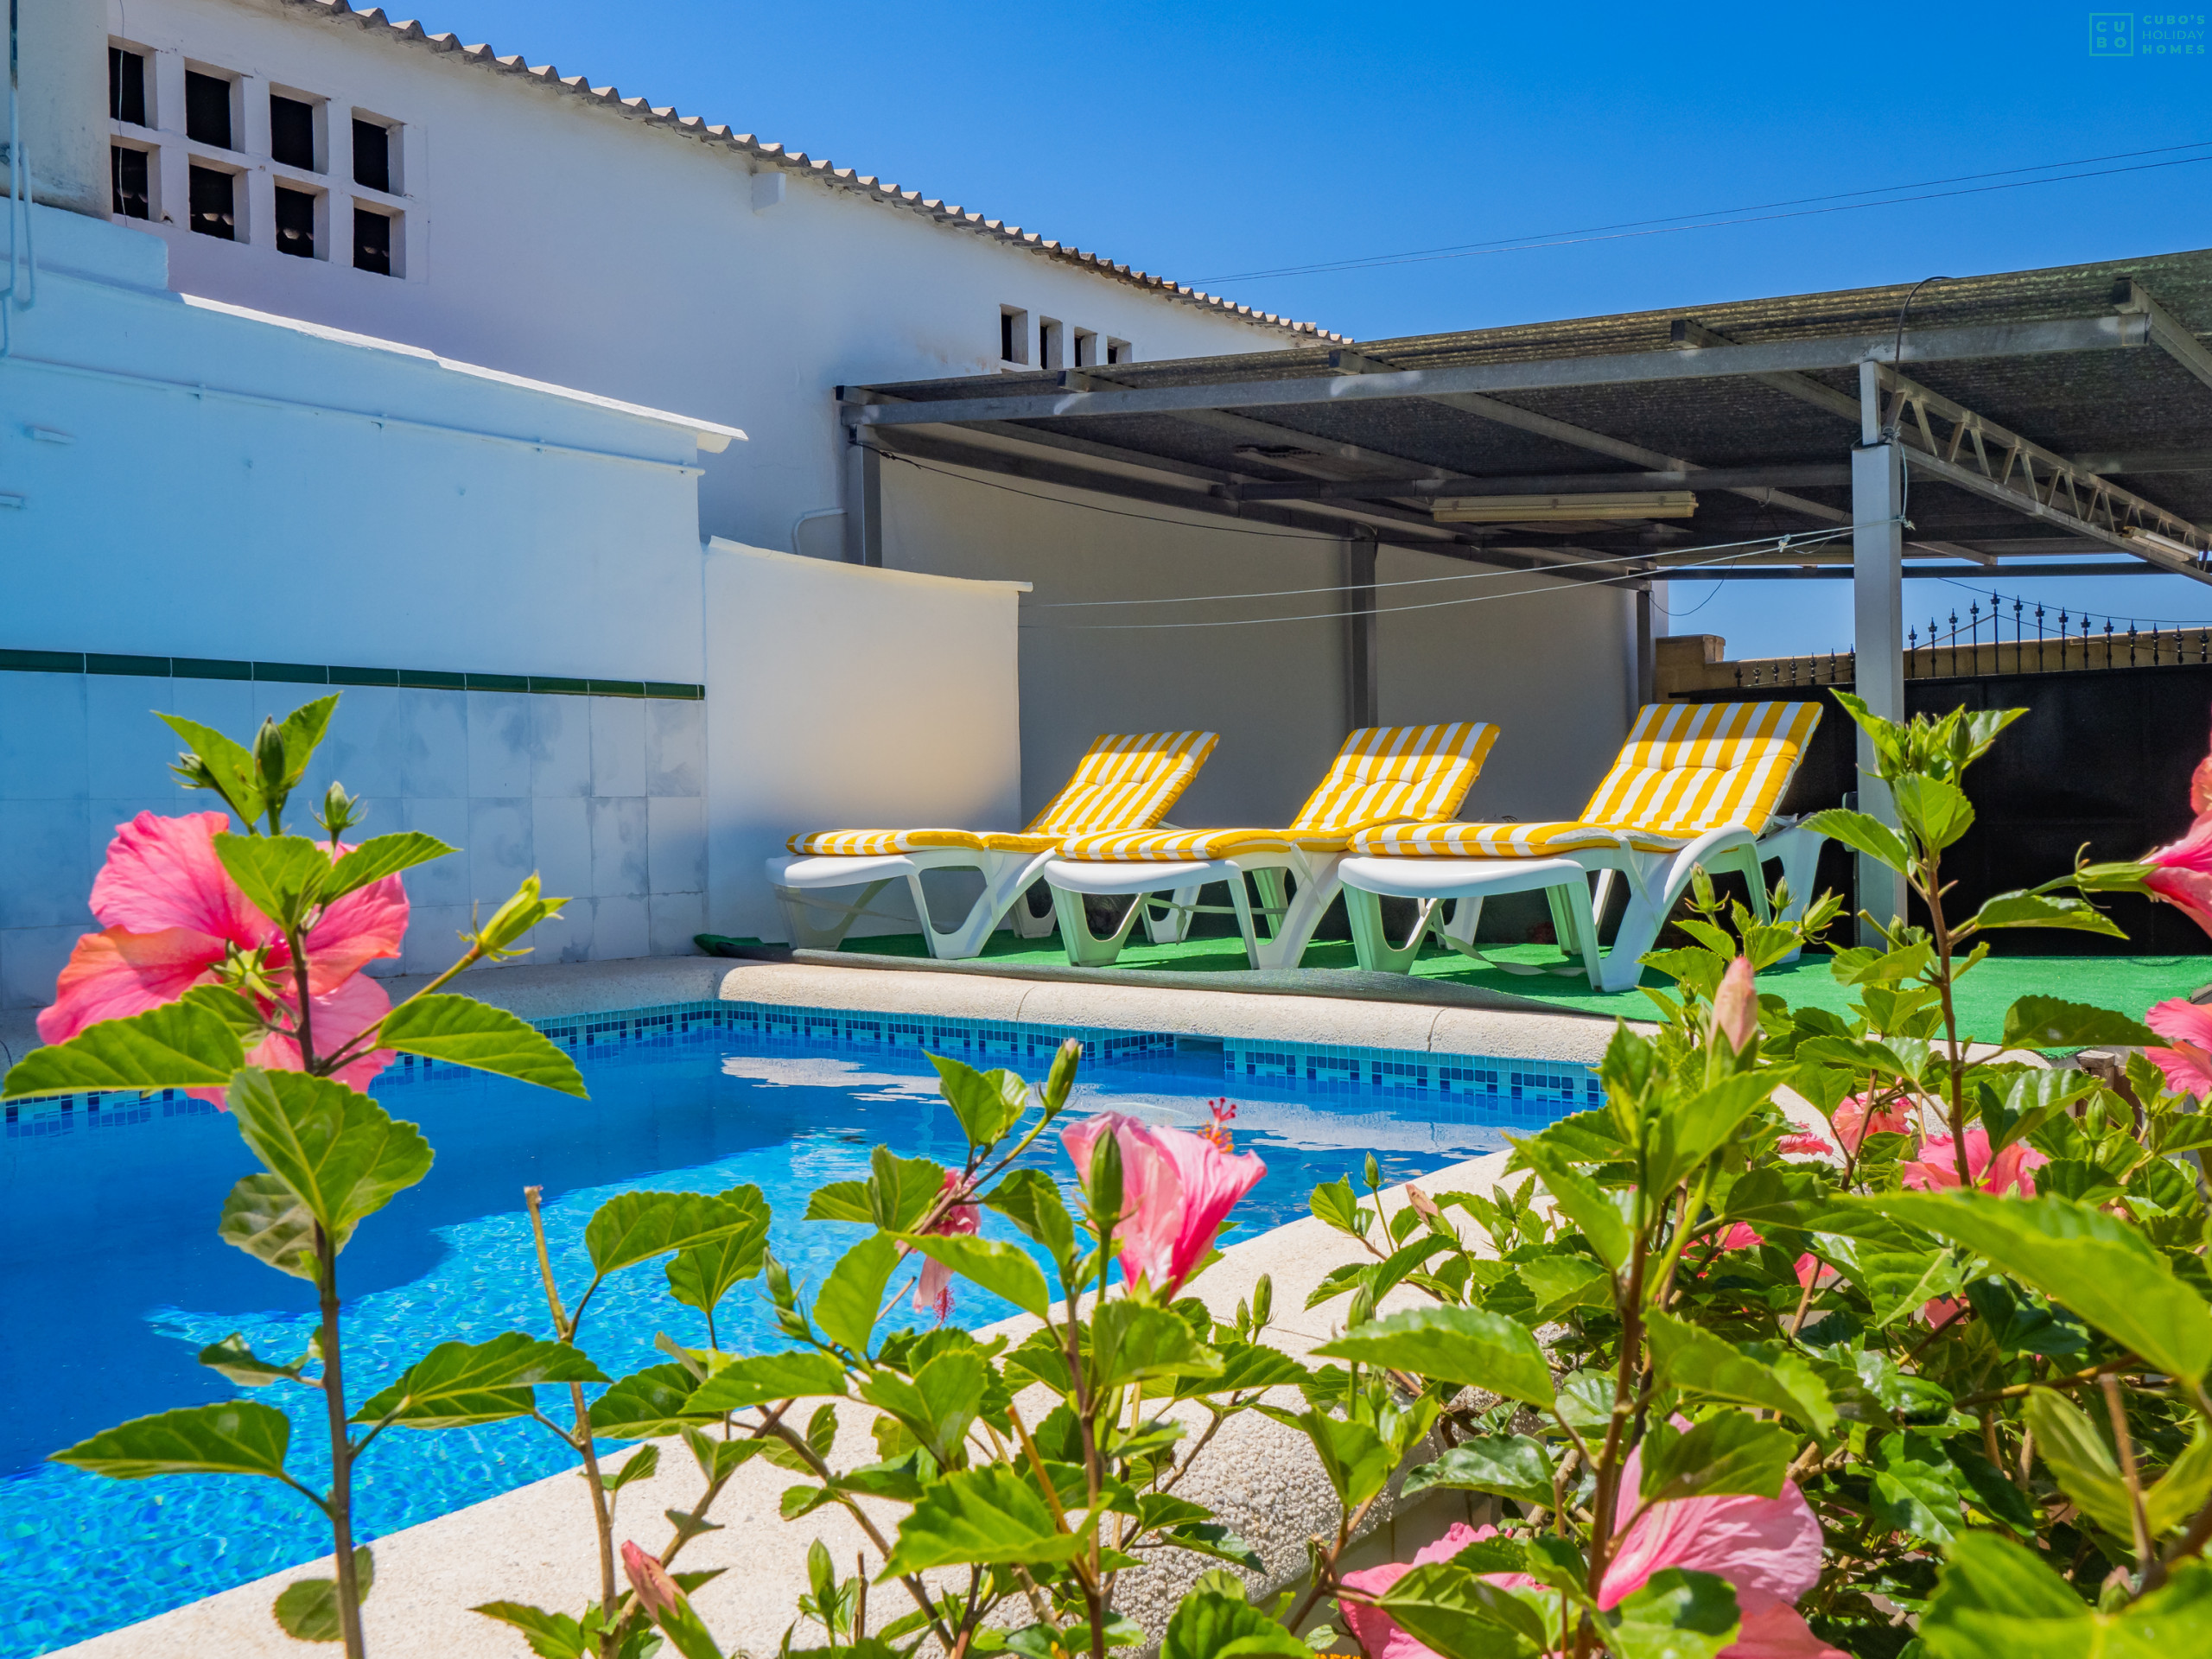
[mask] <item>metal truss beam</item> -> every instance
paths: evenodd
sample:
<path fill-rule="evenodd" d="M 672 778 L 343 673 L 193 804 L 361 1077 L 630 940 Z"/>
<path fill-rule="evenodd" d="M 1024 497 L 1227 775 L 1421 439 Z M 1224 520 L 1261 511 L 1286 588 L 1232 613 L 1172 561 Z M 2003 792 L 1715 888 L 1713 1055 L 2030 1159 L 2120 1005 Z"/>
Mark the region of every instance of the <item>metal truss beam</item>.
<path fill-rule="evenodd" d="M 1690 488 L 1712 490 L 1764 489 L 1789 486 L 1848 486 L 1848 465 L 1838 463 L 1591 474 L 1584 473 L 1482 477 L 1435 475 L 1402 482 L 1348 481 L 1333 484 L 1264 481 L 1226 486 L 1233 499 L 1245 501 L 1378 498 L 1415 498 L 1465 494 L 1492 495 L 1632 492 Z"/>
<path fill-rule="evenodd" d="M 895 404 L 845 404 L 841 416 L 853 425 L 957 424 L 981 421 L 1062 420 L 1097 416 L 1272 407 L 1669 382 L 1799 371 L 1853 368 L 1861 361 L 1919 363 L 2137 347 L 2148 342 L 2151 325 L 2141 314 L 1927 330 L 1907 335 L 1900 353 L 1893 334 L 1821 337 L 1720 347 L 1554 358 L 1360 375 L 1319 376 L 1185 385 L 1143 385 L 1095 391 L 1072 390 Z"/>

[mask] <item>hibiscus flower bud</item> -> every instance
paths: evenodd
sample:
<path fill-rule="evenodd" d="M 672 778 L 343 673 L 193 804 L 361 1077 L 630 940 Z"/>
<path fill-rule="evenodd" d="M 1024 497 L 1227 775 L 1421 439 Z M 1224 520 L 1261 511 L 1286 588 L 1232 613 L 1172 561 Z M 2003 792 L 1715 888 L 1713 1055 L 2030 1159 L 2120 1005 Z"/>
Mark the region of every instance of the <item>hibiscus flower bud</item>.
<path fill-rule="evenodd" d="M 1714 1037 L 1726 1041 L 1732 1052 L 1740 1053 L 1756 1035 L 1758 1027 L 1758 1006 L 1752 967 L 1748 959 L 1739 956 L 1730 963 L 1714 995 L 1713 1027 Z"/>
<path fill-rule="evenodd" d="M 633 1541 L 624 1542 L 621 1551 L 626 1573 L 638 1598 L 640 1607 L 657 1622 L 677 1611 L 683 1606 L 683 1594 L 658 1559 L 645 1553 Z"/>

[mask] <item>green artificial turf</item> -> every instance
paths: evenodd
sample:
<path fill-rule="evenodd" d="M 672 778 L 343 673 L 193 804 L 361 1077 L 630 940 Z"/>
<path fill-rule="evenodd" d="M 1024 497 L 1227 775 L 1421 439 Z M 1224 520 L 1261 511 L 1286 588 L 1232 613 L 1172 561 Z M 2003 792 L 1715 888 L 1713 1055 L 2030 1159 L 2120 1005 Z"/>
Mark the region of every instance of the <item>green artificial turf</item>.
<path fill-rule="evenodd" d="M 1993 1039 L 2001 1031 L 2005 1009 L 2022 995 L 2044 995 L 2110 1008 L 2139 1018 L 2152 1003 L 2187 995 L 2212 980 L 2212 955 L 2165 957 L 2012 957 L 1987 958 L 1958 982 L 1957 1002 L 1962 1030 L 1970 1036 Z M 1577 962 L 1571 976 L 1513 975 L 1430 944 L 1413 969 L 1417 979 L 1496 990 L 1578 1011 L 1643 1019 L 1656 1010 L 1638 990 L 1608 995 L 1591 991 Z M 1117 966 L 1191 975 L 1198 984 L 1208 975 L 1245 969 L 1242 942 L 1232 937 L 1194 938 L 1173 946 L 1132 943 L 1122 950 Z M 1833 980 L 1829 956 L 1809 951 L 1796 963 L 1768 969 L 1759 979 L 1760 990 L 1798 1004 L 1847 1012 L 1855 992 Z M 1056 939 L 1025 940 L 1003 932 L 994 936 L 982 960 L 1028 967 L 1065 966 Z M 849 952 L 920 957 L 928 955 L 924 940 L 918 934 L 848 940 L 842 948 Z M 1562 965 L 1561 954 L 1550 945 L 1489 946 L 1487 955 L 1516 963 Z M 1349 941 L 1310 945 L 1301 966 L 1322 969 L 1357 966 Z M 1648 969 L 1644 983 L 1662 988 L 1672 982 Z"/>

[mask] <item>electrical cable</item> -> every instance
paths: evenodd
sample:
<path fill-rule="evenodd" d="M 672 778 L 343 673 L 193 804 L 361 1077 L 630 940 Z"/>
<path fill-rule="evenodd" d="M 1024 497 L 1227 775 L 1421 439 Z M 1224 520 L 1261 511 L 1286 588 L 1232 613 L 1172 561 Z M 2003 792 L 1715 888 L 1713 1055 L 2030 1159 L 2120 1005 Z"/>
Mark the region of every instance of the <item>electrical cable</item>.
<path fill-rule="evenodd" d="M 1654 226 L 1563 234 L 1551 239 L 1503 238 L 1492 243 L 1458 245 L 1441 249 L 1195 278 L 1195 283 L 1211 285 L 1351 271 L 1628 239 L 1847 212 L 2096 178 L 2212 161 L 2212 156 L 2195 156 L 2088 172 L 1901 196 L 1827 207 L 1803 207 L 1784 212 L 1747 211 L 1738 217 L 1683 224 L 1663 221 L 1632 221 L 1628 224 Z M 2045 168 L 2079 166 L 2083 162 L 2044 163 Z M 2201 143 L 2169 147 L 2176 149 L 2205 147 Z M 1799 200 L 1812 201 L 1828 200 L 1816 197 Z M 2128 152 L 2131 156 L 2159 151 Z"/>
<path fill-rule="evenodd" d="M 1412 605 L 1288 616 L 1151 624 L 1020 624 L 1022 628 L 1035 631 L 1146 631 L 1237 626 L 1385 615 L 1567 591 L 1644 579 L 1646 573 L 1626 573 L 1618 576 L 1593 578 L 1585 582 L 1546 584 L 1502 594 L 1478 594 Z M 1757 556 L 1770 544 L 1779 549 L 1815 537 L 1783 536 L 1711 563 L 1725 564 Z M 1524 571 L 1516 575 L 1541 575 L 1543 571 Z M 1847 530 L 1828 534 L 1849 534 Z"/>

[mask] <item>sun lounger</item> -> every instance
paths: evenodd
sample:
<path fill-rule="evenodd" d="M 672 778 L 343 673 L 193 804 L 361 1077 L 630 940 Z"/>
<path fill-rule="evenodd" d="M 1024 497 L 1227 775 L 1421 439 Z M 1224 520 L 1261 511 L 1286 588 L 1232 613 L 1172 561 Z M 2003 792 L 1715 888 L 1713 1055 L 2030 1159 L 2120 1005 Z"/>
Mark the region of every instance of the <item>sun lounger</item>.
<path fill-rule="evenodd" d="M 864 915 L 906 919 L 868 908 L 884 887 L 895 879 L 906 880 L 933 957 L 950 961 L 976 957 L 1010 911 L 1022 937 L 1040 937 L 1052 930 L 1052 917 L 1033 918 L 1020 900 L 1043 864 L 1071 836 L 1111 830 L 1147 830 L 1158 826 L 1211 752 L 1217 740 L 1213 733 L 1188 731 L 1103 736 L 1096 741 L 1058 795 L 1018 835 L 946 829 L 832 830 L 791 836 L 786 855 L 766 861 L 793 944 L 835 950 L 853 923 Z M 940 930 L 931 917 L 921 880 L 924 871 L 972 869 L 982 875 L 983 889 L 956 926 Z M 857 899 L 841 903 L 827 894 L 857 886 L 862 889 Z"/>
<path fill-rule="evenodd" d="M 1810 896 L 1821 836 L 1774 816 L 1822 711 L 1817 703 L 1731 702 L 1647 706 L 1580 818 L 1564 822 L 1418 823 L 1382 826 L 1360 832 L 1338 868 L 1362 967 L 1408 972 L 1432 929 L 1451 947 L 1484 961 L 1472 942 L 1484 898 L 1540 890 L 1549 899 L 1558 945 L 1578 959 L 1595 989 L 1632 989 L 1665 919 L 1699 868 L 1743 872 L 1762 920 L 1769 912 L 1762 863 L 1780 859 L 1793 915 Z M 1382 895 L 1417 900 L 1415 925 L 1403 942 L 1387 936 L 1378 900 Z M 1600 950 L 1597 931 L 1615 880 L 1628 882 L 1628 906 L 1610 950 Z M 1521 973 L 1578 971 L 1497 962 L 1491 965 Z"/>
<path fill-rule="evenodd" d="M 1351 734 L 1325 777 L 1287 828 L 1133 831 L 1074 836 L 1042 869 L 1052 889 L 1064 947 L 1071 963 L 1093 967 L 1115 962 L 1140 913 L 1158 938 L 1163 907 L 1178 936 L 1195 911 L 1198 887 L 1225 880 L 1253 968 L 1295 966 L 1338 888 L 1335 871 L 1355 832 L 1370 825 L 1448 816 L 1464 798 L 1497 735 L 1496 727 L 1471 721 L 1425 726 L 1365 728 Z M 1136 895 L 1118 928 L 1105 938 L 1092 933 L 1084 902 L 1086 895 Z M 1268 918 L 1267 937 L 1262 939 L 1255 912 Z M 1247 875 L 1259 890 L 1256 905 L 1246 887 Z M 1170 893 L 1166 906 L 1148 895 Z"/>

